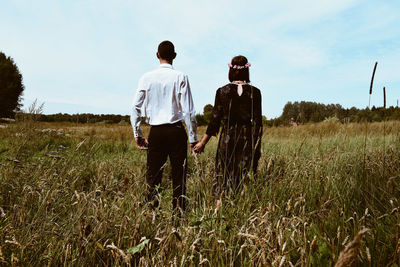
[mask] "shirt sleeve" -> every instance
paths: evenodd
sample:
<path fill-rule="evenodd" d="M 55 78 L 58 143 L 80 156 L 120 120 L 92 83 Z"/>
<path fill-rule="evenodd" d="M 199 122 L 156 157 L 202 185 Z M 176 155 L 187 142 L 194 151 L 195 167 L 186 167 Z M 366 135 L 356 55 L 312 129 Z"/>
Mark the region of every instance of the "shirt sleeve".
<path fill-rule="evenodd" d="M 217 93 L 216 93 L 214 105 L 210 122 L 209 123 L 206 132 L 207 135 L 211 136 L 215 136 L 218 134 L 221 122 L 221 120 L 223 112 L 223 107 L 220 98 L 219 90 L 217 90 Z"/>
<path fill-rule="evenodd" d="M 141 109 L 146 96 L 146 92 L 143 81 L 142 77 L 139 82 L 135 97 L 133 101 L 131 115 L 131 123 L 133 130 L 135 139 L 136 138 L 141 137 L 144 135 L 143 134 L 140 127 L 141 121 Z"/>
<path fill-rule="evenodd" d="M 181 97 L 180 95 L 182 111 L 187 129 L 190 143 L 194 143 L 198 141 L 197 136 L 197 121 L 196 121 L 194 105 L 190 87 L 189 81 L 187 76 L 185 75 L 182 82 L 181 81 L 180 91 Z"/>

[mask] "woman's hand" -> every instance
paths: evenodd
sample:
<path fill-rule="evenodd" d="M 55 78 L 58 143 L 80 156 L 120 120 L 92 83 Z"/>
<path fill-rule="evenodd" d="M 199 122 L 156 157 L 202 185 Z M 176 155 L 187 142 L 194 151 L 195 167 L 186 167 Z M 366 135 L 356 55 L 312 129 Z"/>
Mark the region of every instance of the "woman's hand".
<path fill-rule="evenodd" d="M 205 144 L 202 142 L 198 142 L 193 148 L 194 153 L 199 154 L 203 152 L 204 150 Z"/>
<path fill-rule="evenodd" d="M 200 142 L 195 145 L 193 149 L 194 152 L 199 154 L 203 152 L 205 147 L 205 146 L 211 137 L 207 134 L 205 134 Z"/>

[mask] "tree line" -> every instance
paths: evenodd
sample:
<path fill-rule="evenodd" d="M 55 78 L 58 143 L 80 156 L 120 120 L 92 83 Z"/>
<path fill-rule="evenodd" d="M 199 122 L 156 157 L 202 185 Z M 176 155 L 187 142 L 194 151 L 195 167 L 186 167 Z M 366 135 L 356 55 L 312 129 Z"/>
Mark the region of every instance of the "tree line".
<path fill-rule="evenodd" d="M 299 124 L 322 122 L 327 119 L 334 118 L 342 123 L 355 122 L 377 122 L 385 120 L 400 120 L 400 108 L 392 106 L 388 108 L 378 107 L 373 106 L 372 108 L 359 109 L 355 107 L 349 108 L 344 108 L 339 104 L 324 104 L 313 102 L 302 101 L 300 102 L 288 102 L 284 107 L 281 116 L 272 119 L 268 119 L 263 115 L 263 124 L 266 126 L 274 126 L 289 125 L 294 123 Z M 39 121 L 50 122 L 94 123 L 121 124 L 130 124 L 130 115 L 104 114 L 92 114 L 88 113 L 78 114 L 57 113 L 48 115 L 42 114 L 37 114 L 35 119 Z M 204 107 L 202 115 L 197 113 L 196 118 L 199 126 L 207 125 L 210 121 L 213 107 L 210 103 Z M 142 123 L 145 124 L 144 118 Z M 18 118 L 18 113 L 16 117 Z"/>
<path fill-rule="evenodd" d="M 289 102 L 284 106 L 282 114 L 279 118 L 268 121 L 268 124 L 273 124 L 277 125 L 282 124 L 289 124 L 290 122 L 294 122 L 298 124 L 302 124 L 312 122 L 320 122 L 333 117 L 337 118 L 341 123 L 354 122 L 361 122 L 365 121 L 372 122 L 377 122 L 387 120 L 400 120 L 400 108 L 391 106 L 388 108 L 373 106 L 371 109 L 367 107 L 364 109 L 359 109 L 355 107 L 348 108 L 344 108 L 339 104 L 330 104 L 326 105 L 320 103 L 303 101 L 299 102 Z"/>
<path fill-rule="evenodd" d="M 61 122 L 84 123 L 97 123 L 114 124 L 118 123 L 122 124 L 126 124 L 130 123 L 130 115 L 107 114 L 94 114 L 88 113 L 76 114 L 58 113 L 56 114 L 52 114 L 48 115 L 42 114 L 37 115 L 36 120 L 46 122 Z M 18 119 L 18 113 L 17 116 Z"/>

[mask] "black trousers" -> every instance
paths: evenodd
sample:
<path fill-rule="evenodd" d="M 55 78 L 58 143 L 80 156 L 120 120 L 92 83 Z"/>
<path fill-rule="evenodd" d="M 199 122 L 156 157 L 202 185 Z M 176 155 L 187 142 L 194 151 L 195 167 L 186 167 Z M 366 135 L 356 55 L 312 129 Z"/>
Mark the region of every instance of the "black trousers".
<path fill-rule="evenodd" d="M 173 124 L 168 124 L 153 126 L 151 127 L 148 139 L 149 143 L 147 153 L 147 184 L 148 186 L 147 201 L 153 201 L 158 193 L 158 189 L 161 183 L 162 176 L 167 157 L 169 157 L 171 165 L 171 177 L 173 188 L 173 198 L 172 202 L 174 211 L 185 210 L 186 179 L 187 153 L 187 136 L 185 128 L 181 122 L 178 122 Z M 159 204 L 155 201 L 157 206 Z"/>

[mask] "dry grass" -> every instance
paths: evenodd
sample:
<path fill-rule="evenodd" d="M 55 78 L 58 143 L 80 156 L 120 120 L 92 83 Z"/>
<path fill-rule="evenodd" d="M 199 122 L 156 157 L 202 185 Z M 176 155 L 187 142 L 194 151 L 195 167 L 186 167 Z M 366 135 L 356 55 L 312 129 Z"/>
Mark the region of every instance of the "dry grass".
<path fill-rule="evenodd" d="M 26 120 L 0 129 L 0 263 L 4 265 L 81 265 L 186 266 L 256 265 L 261 266 L 332 266 L 340 263 L 345 255 L 353 255 L 349 259 L 362 265 L 374 265 L 399 264 L 399 218 L 400 153 L 399 122 L 374 123 L 369 125 L 365 166 L 363 159 L 365 125 L 328 123 L 313 124 L 290 128 L 265 128 L 263 141 L 260 171 L 257 177 L 249 176 L 241 192 L 235 196 L 230 195 L 219 199 L 213 199 L 212 188 L 216 139 L 211 140 L 204 154 L 189 160 L 188 189 L 189 209 L 180 226 L 175 228 L 171 220 L 171 188 L 169 179 L 163 179 L 160 209 L 152 210 L 143 205 L 145 184 L 145 154 L 135 148 L 130 126 L 105 125 L 47 124 Z M 356 233 L 365 228 L 371 229 L 361 242 Z"/>
<path fill-rule="evenodd" d="M 368 229 L 362 229 L 355 237 L 353 241 L 348 244 L 345 248 L 340 254 L 338 260 L 335 265 L 335 267 L 340 267 L 355 266 L 357 261 L 357 259 L 359 252 L 359 248 L 361 244 L 362 238 L 365 233 L 368 232 Z M 370 257 L 368 259 L 370 262 Z"/>

